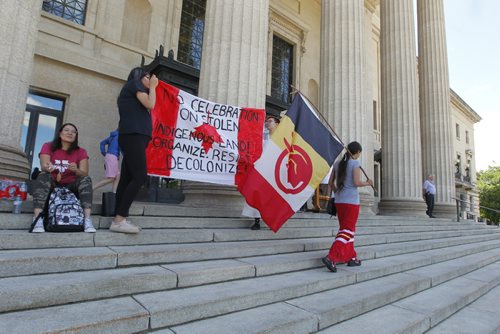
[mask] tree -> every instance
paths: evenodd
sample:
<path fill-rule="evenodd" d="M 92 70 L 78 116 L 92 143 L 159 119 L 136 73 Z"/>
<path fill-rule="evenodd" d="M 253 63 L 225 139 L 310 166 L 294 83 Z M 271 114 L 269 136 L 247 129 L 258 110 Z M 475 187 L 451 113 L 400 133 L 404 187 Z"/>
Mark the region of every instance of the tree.
<path fill-rule="evenodd" d="M 500 211 L 500 167 L 498 166 L 493 167 L 489 166 L 487 170 L 478 173 L 478 186 L 480 194 L 480 205 L 486 207 Z M 500 212 L 495 212 L 490 210 L 486 210 L 481 207 L 480 212 L 481 216 L 490 220 L 498 224 L 500 220 Z"/>

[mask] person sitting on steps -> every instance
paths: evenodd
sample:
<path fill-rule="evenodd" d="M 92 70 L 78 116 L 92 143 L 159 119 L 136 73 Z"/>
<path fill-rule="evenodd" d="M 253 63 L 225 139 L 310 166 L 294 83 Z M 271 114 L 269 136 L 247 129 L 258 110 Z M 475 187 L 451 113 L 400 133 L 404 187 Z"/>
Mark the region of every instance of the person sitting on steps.
<path fill-rule="evenodd" d="M 65 123 L 60 128 L 56 137 L 52 142 L 48 142 L 43 145 L 39 154 L 41 171 L 32 184 L 33 190 L 33 198 L 34 214 L 33 221 L 42 212 L 48 197 L 52 189 L 56 186 L 64 186 L 74 193 L 80 200 L 84 213 L 84 231 L 88 233 L 95 233 L 96 231 L 92 223 L 91 216 L 92 196 L 92 181 L 88 174 L 89 172 L 88 155 L 85 149 L 78 146 L 78 131 L 75 125 L 71 123 Z M 43 221 L 39 220 L 33 228 L 33 233 L 41 233 L 45 232 Z"/>

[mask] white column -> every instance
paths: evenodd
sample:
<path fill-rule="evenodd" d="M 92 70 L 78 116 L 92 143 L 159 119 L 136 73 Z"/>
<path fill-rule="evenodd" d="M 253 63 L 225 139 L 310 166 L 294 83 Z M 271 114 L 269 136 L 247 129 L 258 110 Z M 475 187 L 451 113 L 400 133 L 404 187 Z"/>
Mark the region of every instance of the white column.
<path fill-rule="evenodd" d="M 203 43 L 202 63 L 200 77 L 199 96 L 209 100 L 223 103 L 261 108 L 265 108 L 267 49 L 267 37 L 269 4 L 268 0 L 207 0 L 205 31 Z"/>
<path fill-rule="evenodd" d="M 267 43 L 269 0 L 207 0 L 199 89 L 199 96 L 215 102 L 250 107 L 265 108 L 266 85 Z M 184 191 L 188 205 L 213 206 L 213 205 L 235 207 L 241 211 L 243 200 L 235 188 L 201 183 L 185 182 Z"/>
<path fill-rule="evenodd" d="M 379 207 L 380 213 L 385 214 L 425 215 L 425 205 L 422 198 L 422 182 L 420 126 L 418 99 L 418 90 L 413 0 L 383 0 L 380 5 L 381 31 L 381 76 L 382 130 L 382 197 Z"/>
<path fill-rule="evenodd" d="M 0 13 L 0 57 L 0 101 L 2 120 L 0 124 L 0 177 L 17 178 L 26 178 L 30 172 L 27 160 L 20 147 L 21 133 L 21 128 L 34 61 L 34 50 L 37 36 L 41 7 L 41 2 L 37 0 L 27 1 L 3 1 Z"/>
<path fill-rule="evenodd" d="M 373 151 L 372 138 L 368 134 L 374 130 L 369 129 L 371 114 L 367 108 L 367 81 L 365 48 L 367 41 L 365 34 L 367 33 L 364 0 L 333 0 L 321 2 L 321 35 L 320 104 L 329 122 L 346 145 L 352 141 L 359 141 L 363 148 L 361 163 L 365 171 L 371 171 L 373 167 Z M 373 194 L 370 188 L 360 188 L 363 211 L 373 205 Z"/>
<path fill-rule="evenodd" d="M 419 77 L 422 144 L 423 179 L 430 174 L 434 174 L 437 191 L 435 211 L 436 216 L 444 215 L 452 217 L 455 213 L 455 206 L 453 198 L 455 194 L 455 187 L 453 169 L 453 129 L 451 117 L 447 52 L 443 0 L 417 0 L 418 25 Z"/>

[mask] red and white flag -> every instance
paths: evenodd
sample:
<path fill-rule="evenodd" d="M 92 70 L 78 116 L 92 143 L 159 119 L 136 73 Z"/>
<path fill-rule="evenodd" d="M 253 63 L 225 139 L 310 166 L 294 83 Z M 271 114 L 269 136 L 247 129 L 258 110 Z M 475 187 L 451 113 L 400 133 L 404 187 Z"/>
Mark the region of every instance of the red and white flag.
<path fill-rule="evenodd" d="M 241 107 L 216 103 L 205 100 L 181 90 L 160 80 L 156 90 L 157 101 L 151 113 L 153 128 L 152 139 L 146 151 L 147 159 L 148 174 L 172 178 L 220 184 L 237 185 L 247 175 L 247 171 L 260 156 L 262 152 L 262 141 L 265 110 Z"/>
<path fill-rule="evenodd" d="M 248 204 L 259 211 L 264 222 L 275 232 L 311 197 L 313 193 L 330 169 L 338 155 L 343 149 L 343 145 L 325 126 L 316 114 L 311 104 L 299 94 L 296 95 L 287 113 L 282 118 L 278 127 L 273 133 L 270 139 L 266 144 L 262 155 L 248 172 L 248 176 L 238 185 L 238 189 L 245 198 Z"/>

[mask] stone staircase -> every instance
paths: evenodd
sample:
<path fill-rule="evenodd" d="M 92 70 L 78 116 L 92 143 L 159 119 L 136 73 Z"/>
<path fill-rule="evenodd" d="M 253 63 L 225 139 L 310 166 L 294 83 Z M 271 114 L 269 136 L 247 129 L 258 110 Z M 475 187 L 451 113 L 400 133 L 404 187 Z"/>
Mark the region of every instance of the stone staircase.
<path fill-rule="evenodd" d="M 500 229 L 468 221 L 456 222 L 450 220 L 376 216 L 360 218 L 355 241 L 358 254 L 363 261 L 362 267 L 338 266 L 338 273 L 332 273 L 322 266 L 320 258 L 326 254 L 338 229 L 338 221 L 324 214 L 298 213 L 276 235 L 268 229 L 249 231 L 251 220 L 240 217 L 240 210 L 196 209 L 179 206 L 140 204 L 133 205 L 131 220 L 144 229 L 140 235 L 125 235 L 108 232 L 111 218 L 94 216 L 94 225 L 99 228 L 98 233 L 32 234 L 27 233 L 31 218 L 28 206 L 23 214 L 0 213 L 0 333 L 240 333 L 500 333 Z"/>

